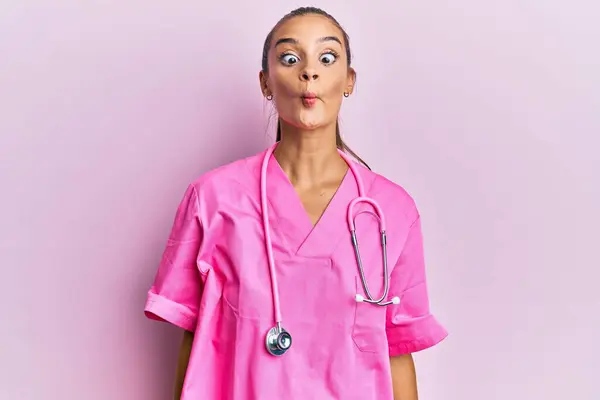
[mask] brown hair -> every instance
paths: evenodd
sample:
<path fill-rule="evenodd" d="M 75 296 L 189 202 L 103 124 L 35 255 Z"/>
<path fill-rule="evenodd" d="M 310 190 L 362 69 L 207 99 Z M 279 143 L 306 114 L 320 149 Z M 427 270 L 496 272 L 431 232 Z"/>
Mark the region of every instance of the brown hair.
<path fill-rule="evenodd" d="M 312 7 L 302 7 L 294 10 L 282 17 L 272 29 L 267 36 L 264 43 L 262 57 L 262 69 L 266 74 L 268 71 L 268 58 L 269 50 L 271 46 L 274 32 L 281 24 L 295 17 L 313 14 L 323 16 L 327 18 L 342 31 L 347 60 L 348 67 L 350 67 L 352 57 L 348 35 L 335 18 L 320 8 Z M 338 121 L 336 124 L 336 144 L 339 149 L 349 154 L 355 158 L 366 167 L 370 169 L 367 163 L 363 160 L 353 151 L 346 145 L 341 136 Z M 276 141 L 281 141 L 281 122 L 278 120 L 277 127 L 277 132 Z"/>

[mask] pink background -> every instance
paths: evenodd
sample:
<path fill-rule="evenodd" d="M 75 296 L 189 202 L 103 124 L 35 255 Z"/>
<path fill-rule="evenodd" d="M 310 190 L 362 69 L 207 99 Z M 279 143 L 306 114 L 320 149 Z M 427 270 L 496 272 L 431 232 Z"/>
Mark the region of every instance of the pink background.
<path fill-rule="evenodd" d="M 265 148 L 274 126 L 270 110 L 261 97 L 257 78 L 263 39 L 274 21 L 300 3 L 289 1 L 58 1 L 8 0 L 0 4 L 0 268 L 0 398 L 14 400 L 162 400 L 170 397 L 180 331 L 145 319 L 141 310 L 177 205 L 187 183 L 208 169 Z M 432 306 L 452 334 L 442 345 L 416 356 L 423 400 L 596 400 L 600 398 L 600 257 L 600 155 L 600 31 L 598 2 L 549 0 L 389 2 L 377 8 L 365 1 L 331 0 L 317 3 L 337 16 L 350 33 L 359 77 L 357 93 L 344 104 L 342 129 L 350 145 L 378 171 L 407 187 L 421 207 L 426 238 Z"/>

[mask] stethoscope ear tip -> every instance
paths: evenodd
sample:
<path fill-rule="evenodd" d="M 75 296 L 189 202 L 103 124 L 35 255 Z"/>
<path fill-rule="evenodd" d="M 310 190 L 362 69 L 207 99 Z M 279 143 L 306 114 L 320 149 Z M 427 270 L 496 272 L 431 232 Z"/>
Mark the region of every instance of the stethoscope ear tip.
<path fill-rule="evenodd" d="M 397 296 L 392 298 L 392 303 L 396 305 L 400 304 L 400 298 Z"/>
<path fill-rule="evenodd" d="M 355 297 L 355 301 L 358 302 L 363 302 L 365 299 L 362 295 L 358 294 L 356 294 Z"/>

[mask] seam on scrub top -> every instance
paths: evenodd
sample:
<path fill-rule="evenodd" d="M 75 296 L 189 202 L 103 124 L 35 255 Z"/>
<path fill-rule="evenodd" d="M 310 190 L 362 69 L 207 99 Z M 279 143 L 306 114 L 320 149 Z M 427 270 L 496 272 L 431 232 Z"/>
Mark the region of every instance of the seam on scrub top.
<path fill-rule="evenodd" d="M 433 316 L 432 312 L 428 312 L 423 314 L 412 316 L 414 315 L 409 315 L 403 314 L 401 319 L 397 322 L 393 322 L 393 316 L 390 323 L 386 323 L 385 327 L 386 331 L 394 331 L 398 329 L 404 329 L 408 326 L 417 326 L 421 325 L 426 321 L 430 320 Z M 428 337 L 421 334 L 419 337 Z"/>
<path fill-rule="evenodd" d="M 419 213 L 417 213 L 417 215 L 415 219 L 409 226 L 408 232 L 405 236 L 404 240 L 401 245 L 402 249 L 399 254 L 395 261 L 393 263 L 393 268 L 391 268 L 391 270 L 390 274 L 395 270 L 398 264 L 398 263 L 404 252 L 406 243 L 410 234 L 412 230 L 416 224 L 420 219 L 421 218 Z"/>
<path fill-rule="evenodd" d="M 152 292 L 155 296 L 159 298 L 169 304 L 175 305 L 178 307 L 175 307 L 182 315 L 188 319 L 193 318 L 186 314 L 180 311 L 180 309 L 183 309 L 190 313 L 189 314 L 193 315 L 194 313 L 189 307 L 182 304 L 178 302 L 168 298 L 163 295 L 159 294 L 155 292 Z"/>
<path fill-rule="evenodd" d="M 172 245 L 189 244 L 198 241 L 200 242 L 200 240 L 196 239 L 182 240 L 178 240 L 170 239 L 171 238 L 167 239 L 167 245 Z"/>
<path fill-rule="evenodd" d="M 253 168 L 251 167 L 250 162 L 253 158 L 264 154 L 266 151 L 265 149 L 263 152 L 250 156 L 245 159 L 244 165 L 247 171 L 252 178 L 254 178 L 256 173 L 261 174 L 261 163 Z M 245 181 L 237 180 L 237 176 L 231 178 L 241 186 L 247 191 L 251 193 L 253 192 L 253 188 L 246 186 Z M 253 181 L 257 182 L 259 187 L 260 187 L 260 183 L 260 179 Z M 259 189 L 260 194 L 260 188 Z"/>
<path fill-rule="evenodd" d="M 224 293 L 222 296 L 221 296 L 223 300 L 233 313 L 239 318 L 240 316 L 236 308 L 235 309 L 227 299 Z"/>
<path fill-rule="evenodd" d="M 415 353 L 430 348 L 437 344 L 441 342 L 445 338 L 439 339 L 434 339 L 430 337 L 424 339 L 416 339 L 408 342 L 394 343 L 388 343 L 388 351 L 395 349 L 400 350 L 400 354 Z"/>
<path fill-rule="evenodd" d="M 278 230 L 280 229 L 274 228 L 281 226 L 281 220 L 277 212 L 271 212 L 268 216 L 274 216 L 275 221 L 275 225 L 270 224 L 270 228 L 272 231 L 276 231 L 283 240 L 286 249 L 292 248 L 290 242 L 287 238 L 286 233 Z M 262 222 L 262 207 L 259 203 L 259 214 L 260 212 L 259 218 L 261 225 L 263 228 L 263 235 L 265 235 L 264 228 Z M 270 207 L 272 211 L 276 210 L 271 200 L 267 195 L 267 201 L 268 207 Z M 298 249 L 303 245 L 301 244 L 292 252 L 288 252 L 288 256 L 289 255 L 295 256 Z M 306 238 L 301 242 L 303 243 Z"/>
<path fill-rule="evenodd" d="M 238 310 L 229 302 L 224 294 L 221 297 L 226 304 L 229 309 L 235 314 L 237 318 L 244 320 L 259 321 L 264 321 L 268 318 L 264 317 L 251 317 L 240 315 Z"/>
<path fill-rule="evenodd" d="M 373 181 L 371 187 L 375 184 L 375 181 L 382 180 L 388 181 L 396 185 L 404 191 L 409 201 L 409 204 L 416 214 L 415 218 L 409 225 L 408 231 L 410 232 L 415 224 L 420 218 L 420 213 L 415 200 L 413 196 L 401 185 L 390 180 L 381 175 L 377 174 L 375 179 Z M 407 221 L 412 221 L 410 216 L 412 213 L 409 214 L 407 210 L 403 209 L 402 213 Z M 392 265 L 396 266 L 403 252 L 402 250 Z M 382 191 L 378 191 L 369 195 L 373 198 L 379 195 Z M 409 235 L 406 235 L 405 241 L 401 244 L 403 248 Z M 383 184 L 387 184 L 387 182 L 383 182 Z"/>
<path fill-rule="evenodd" d="M 199 198 L 199 194 L 194 184 L 192 184 L 192 191 L 195 197 L 195 198 L 196 213 L 194 214 L 200 215 L 200 207 Z"/>
<path fill-rule="evenodd" d="M 175 262 L 172 257 L 169 256 L 168 252 L 165 251 L 162 256 L 163 263 L 164 261 L 168 261 L 169 265 L 173 267 L 179 266 L 180 267 L 184 270 L 193 270 L 198 269 L 197 266 L 197 256 L 195 256 L 193 260 L 194 262 L 189 264 L 191 264 L 194 266 L 189 266 L 188 263 L 182 262 Z"/>
<path fill-rule="evenodd" d="M 413 228 L 421 218 L 420 212 L 419 214 L 418 211 L 416 217 L 410 225 L 409 230 L 409 231 L 413 229 Z"/>
<path fill-rule="evenodd" d="M 421 348 L 421 350 L 431 347 L 441 342 L 449 336 L 448 331 L 442 326 L 438 324 L 441 330 L 436 331 L 436 334 L 421 335 L 409 341 L 391 342 L 388 341 L 388 347 L 402 347 L 406 346 L 411 347 L 417 347 L 426 346 Z M 433 314 L 430 313 L 425 316 L 429 317 L 434 318 Z M 427 319 L 424 317 L 419 323 Z M 396 326 L 396 328 L 401 328 L 400 326 Z"/>
<path fill-rule="evenodd" d="M 260 186 L 262 170 L 261 169 L 261 162 L 256 166 L 252 167 L 251 161 L 256 157 L 258 157 L 262 160 L 260 156 L 265 154 L 266 150 L 263 151 L 253 156 L 246 157 L 244 165 L 258 187 L 258 192 L 257 207 L 259 214 L 259 222 L 262 228 L 262 210 Z M 289 249 L 292 248 L 291 244 L 287 237 L 286 233 L 275 227 L 281 226 L 281 218 L 277 212 L 271 212 L 268 215 L 273 217 L 276 223 L 271 225 L 270 227 L 272 231 L 277 232 L 284 242 L 285 249 Z M 255 189 L 251 188 L 241 181 L 233 180 L 242 186 L 249 198 L 254 199 L 254 198 L 251 194 L 255 193 Z M 274 205 L 269 196 L 267 196 L 267 206 L 273 211 L 277 209 Z M 288 256 L 295 256 L 297 251 L 302 245 L 301 243 L 295 250 L 294 252 L 288 252 Z M 270 159 L 267 164 L 267 174 L 269 171 L 269 166 L 273 160 Z M 256 174 L 257 172 L 260 178 L 256 179 Z"/>
<path fill-rule="evenodd" d="M 199 200 L 200 195 L 197 189 L 195 184 L 191 184 L 193 195 L 194 193 L 195 201 L 195 208 L 194 219 L 197 224 L 200 231 L 201 232 L 203 232 L 203 227 L 201 222 L 202 212 L 202 211 Z M 198 240 L 202 241 L 203 237 Z"/>
<path fill-rule="evenodd" d="M 400 295 L 404 295 L 407 292 L 421 285 L 426 284 L 426 280 L 422 280 L 417 283 L 412 285 L 405 289 L 400 293 Z"/>
<path fill-rule="evenodd" d="M 375 173 L 376 177 L 373 183 L 378 180 L 383 180 L 388 182 L 383 182 L 384 185 L 390 182 L 395 185 L 399 187 L 405 194 L 408 199 L 411 206 L 416 212 L 418 216 L 419 213 L 417 205 L 416 207 L 416 202 L 413 196 L 401 185 L 387 178 L 382 175 Z M 410 216 L 406 210 L 402 210 L 402 214 L 407 218 L 405 219 L 409 221 L 411 220 Z M 370 195 L 374 198 L 379 195 L 382 191 L 378 191 Z"/>
<path fill-rule="evenodd" d="M 193 195 L 194 193 L 195 201 L 194 200 L 195 207 L 194 218 L 198 223 L 197 219 L 197 215 L 199 214 L 199 208 L 198 193 L 194 185 L 190 184 L 187 188 L 191 188 Z M 172 238 L 171 233 L 167 239 L 167 245 L 180 244 L 185 244 L 193 242 L 199 239 L 181 240 L 177 240 Z"/>
<path fill-rule="evenodd" d="M 187 321 L 191 323 L 195 322 L 196 317 L 193 316 L 194 312 L 188 307 L 182 304 L 172 300 L 162 295 L 155 292 L 151 292 L 156 298 L 160 299 L 162 303 L 171 306 L 175 312 L 182 317 Z M 152 299 L 150 303 L 157 304 L 160 302 L 156 299 Z M 154 314 L 158 316 L 163 319 L 166 319 L 161 316 L 153 311 L 150 311 Z"/>

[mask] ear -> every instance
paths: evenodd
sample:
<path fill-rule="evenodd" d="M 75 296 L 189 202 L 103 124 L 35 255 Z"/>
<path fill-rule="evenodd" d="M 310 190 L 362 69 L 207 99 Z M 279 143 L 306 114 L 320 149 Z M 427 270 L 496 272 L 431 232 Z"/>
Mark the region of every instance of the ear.
<path fill-rule="evenodd" d="M 356 81 L 356 71 L 351 67 L 348 68 L 348 73 L 345 92 L 352 95 Z"/>
<path fill-rule="evenodd" d="M 267 84 L 268 78 L 267 74 L 263 71 L 261 70 L 259 73 L 259 81 L 261 89 L 261 91 L 264 97 L 271 95 L 271 93 L 269 89 Z"/>

